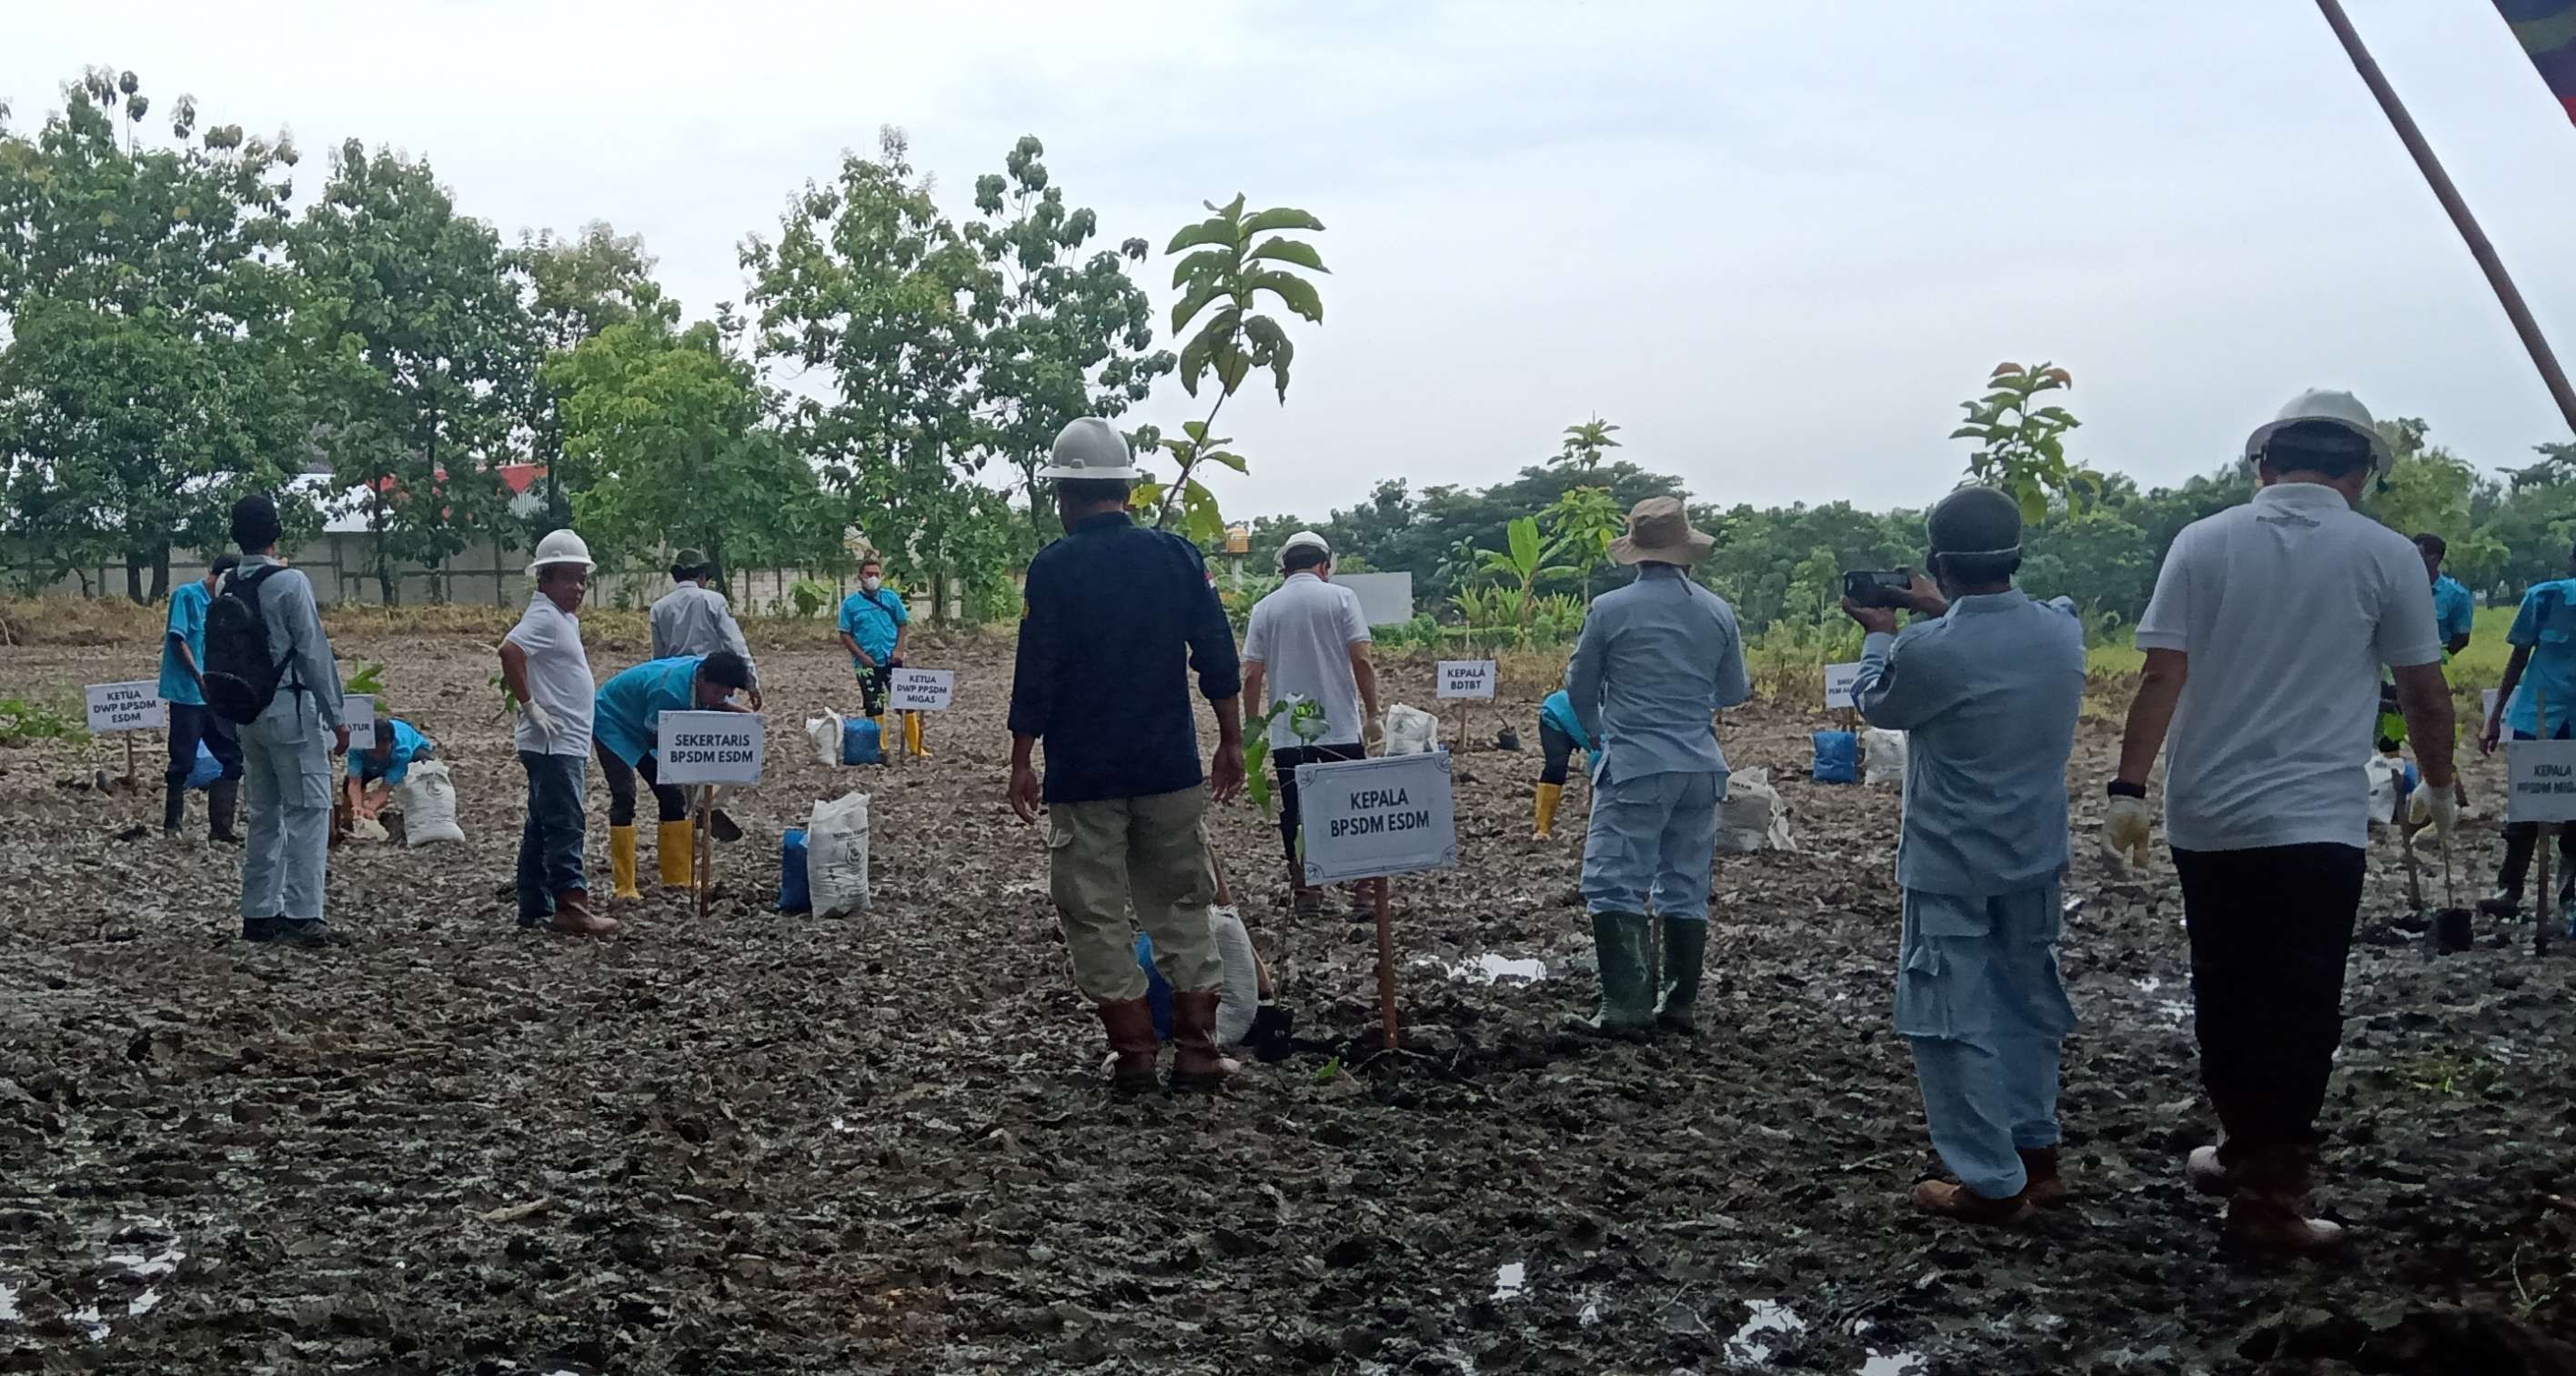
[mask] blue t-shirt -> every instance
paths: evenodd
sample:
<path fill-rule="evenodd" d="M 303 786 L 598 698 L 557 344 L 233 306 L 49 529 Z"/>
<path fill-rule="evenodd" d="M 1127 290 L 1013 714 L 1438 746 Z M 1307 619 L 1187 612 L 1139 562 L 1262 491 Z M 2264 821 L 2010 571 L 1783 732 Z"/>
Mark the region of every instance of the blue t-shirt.
<path fill-rule="evenodd" d="M 2433 626 L 2445 646 L 2476 628 L 2478 621 L 2478 600 L 2449 575 L 2433 579 Z"/>
<path fill-rule="evenodd" d="M 204 701 L 196 682 L 180 659 L 174 641 L 185 642 L 201 672 L 204 666 L 206 621 L 211 598 L 202 580 L 192 580 L 177 587 L 171 595 L 165 636 L 162 642 L 158 694 L 167 703 L 202 706 Z"/>
<path fill-rule="evenodd" d="M 2508 644 L 2530 650 L 2508 717 L 2509 729 L 2539 737 L 2550 736 L 2576 716 L 2576 579 L 2562 579 L 2535 585 L 2525 594 L 2507 636 Z M 2551 729 L 2543 732 L 2538 721 L 2537 706 L 2545 696 Z"/>
<path fill-rule="evenodd" d="M 1543 722 L 1550 724 L 1570 738 L 1578 749 L 1589 755 L 1594 747 L 1576 717 L 1568 693 L 1560 689 L 1543 700 L 1540 716 Z"/>
<path fill-rule="evenodd" d="M 398 786 L 406 782 L 410 765 L 434 743 L 406 722 L 390 718 L 394 738 L 388 758 L 380 764 L 371 749 L 351 749 L 347 757 L 347 775 L 367 783 L 380 779 L 389 785 Z"/>
<path fill-rule="evenodd" d="M 656 751 L 660 716 L 664 711 L 696 711 L 695 679 L 706 656 L 680 656 L 638 664 L 612 677 L 596 690 L 593 725 L 595 741 L 632 768 Z"/>
<path fill-rule="evenodd" d="M 908 623 L 909 616 L 905 598 L 892 588 L 881 588 L 872 594 L 864 590 L 854 592 L 843 602 L 838 619 L 839 629 L 847 633 L 871 659 L 881 664 L 892 655 L 900 627 Z"/>

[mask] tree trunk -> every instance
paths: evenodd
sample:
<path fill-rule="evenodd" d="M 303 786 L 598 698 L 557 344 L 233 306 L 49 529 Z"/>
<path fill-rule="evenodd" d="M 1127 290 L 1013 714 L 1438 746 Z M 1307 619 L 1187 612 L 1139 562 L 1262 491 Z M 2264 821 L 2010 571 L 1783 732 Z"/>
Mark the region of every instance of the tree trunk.
<path fill-rule="evenodd" d="M 142 576 L 144 565 L 143 557 L 139 551 L 128 550 L 125 561 L 127 596 L 138 605 L 149 605 L 145 597 Z"/>
<path fill-rule="evenodd" d="M 168 596 L 170 585 L 170 548 L 165 544 L 158 548 L 154 561 L 154 574 L 150 596 L 152 605 L 160 605 Z"/>
<path fill-rule="evenodd" d="M 493 549 L 493 601 L 496 608 L 503 609 L 507 606 L 504 589 L 505 576 L 504 557 L 504 543 L 502 535 L 496 532 L 492 537 Z"/>

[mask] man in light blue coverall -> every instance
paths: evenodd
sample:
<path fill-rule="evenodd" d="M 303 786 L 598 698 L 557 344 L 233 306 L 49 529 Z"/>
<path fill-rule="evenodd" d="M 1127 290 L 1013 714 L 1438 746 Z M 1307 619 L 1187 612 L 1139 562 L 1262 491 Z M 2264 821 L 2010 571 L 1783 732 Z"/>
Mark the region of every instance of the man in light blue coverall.
<path fill-rule="evenodd" d="M 2069 851 L 2066 772 L 2085 681 L 2084 639 L 2071 603 L 2036 603 L 2010 582 L 2020 563 L 2021 518 L 2015 500 L 1991 488 L 1969 487 L 1945 497 L 1927 519 L 1929 584 L 1918 574 L 1909 595 L 1919 620 L 1897 635 L 1895 609 L 1843 605 L 1868 633 L 1853 691 L 1857 709 L 1873 726 L 1910 732 L 1898 874 L 1905 914 L 1894 1010 L 1897 1030 L 1911 1042 L 1932 1142 L 1960 1183 L 1930 1179 L 1916 1186 L 1913 1200 L 1926 1211 L 1979 1223 L 2016 1223 L 2067 1198 L 2058 1163 L 2059 1046 L 2075 1023 L 2054 953 L 2061 925 L 2060 886 Z"/>
<path fill-rule="evenodd" d="M 1714 730 L 1714 712 L 1743 702 L 1750 695 L 1736 619 L 1725 600 L 1690 580 L 1687 570 L 1711 550 L 1714 538 L 1691 528 L 1681 500 L 1662 496 L 1638 503 L 1610 552 L 1614 561 L 1639 567 L 1635 581 L 1594 601 L 1567 670 L 1566 692 L 1584 736 L 1594 743 L 1592 805 L 1581 878 L 1600 965 L 1600 1002 L 1595 1016 L 1570 1018 L 1569 1029 L 1586 1034 L 1634 1038 L 1658 1026 L 1690 1035 L 1704 955 L 1718 808 L 1726 793 L 1727 766 Z M 1664 963 L 1659 1000 L 1653 968 L 1649 910 L 1662 924 Z"/>

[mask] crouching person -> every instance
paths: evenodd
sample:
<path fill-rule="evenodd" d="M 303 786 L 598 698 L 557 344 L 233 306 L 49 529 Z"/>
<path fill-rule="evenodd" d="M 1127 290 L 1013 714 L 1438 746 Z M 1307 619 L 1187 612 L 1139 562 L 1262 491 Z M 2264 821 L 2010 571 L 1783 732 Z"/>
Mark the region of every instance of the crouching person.
<path fill-rule="evenodd" d="M 712 654 L 655 660 L 625 670 L 598 687 L 594 707 L 595 753 L 610 792 L 612 859 L 618 899 L 640 898 L 636 883 L 636 819 L 638 774 L 655 795 L 658 810 L 657 861 L 664 889 L 691 889 L 695 882 L 695 838 L 686 790 L 658 782 L 656 753 L 660 718 L 665 711 L 749 711 L 731 700 L 735 692 L 749 690 L 753 679 L 748 661 L 730 650 Z"/>
<path fill-rule="evenodd" d="M 1873 726 L 1910 732 L 1898 869 L 1904 920 L 1895 1003 L 1896 1028 L 1911 1043 L 1933 1145 L 1959 1181 L 1922 1181 L 1913 1198 L 1926 1211 L 1974 1222 L 2014 1223 L 2067 1197 L 2057 1164 L 2060 1043 L 2075 1021 L 2055 960 L 2069 824 L 2065 776 L 2086 677 L 2082 632 L 2070 603 L 2036 603 L 2013 586 L 2022 527 L 2017 502 L 1995 489 L 1972 486 L 1943 499 L 1927 519 L 1931 584 L 1918 575 L 1909 596 L 1919 619 L 1898 635 L 1894 609 L 1842 605 L 1867 632 L 1853 698 Z"/>
<path fill-rule="evenodd" d="M 499 652 L 505 686 L 519 709 L 513 733 L 515 750 L 528 778 L 528 807 L 516 869 L 517 921 L 523 929 L 546 925 L 571 935 L 606 936 L 620 924 L 591 910 L 584 864 L 586 771 L 593 733 L 593 682 L 576 615 L 593 568 L 583 541 L 571 530 L 558 530 L 543 538 L 528 573 L 538 581 L 523 617 L 506 638 Z"/>
<path fill-rule="evenodd" d="M 343 797 L 350 822 L 378 819 L 392 797 L 392 791 L 407 782 L 410 765 L 434 758 L 436 743 L 410 724 L 395 718 L 379 717 L 375 722 L 368 748 L 349 751 Z"/>

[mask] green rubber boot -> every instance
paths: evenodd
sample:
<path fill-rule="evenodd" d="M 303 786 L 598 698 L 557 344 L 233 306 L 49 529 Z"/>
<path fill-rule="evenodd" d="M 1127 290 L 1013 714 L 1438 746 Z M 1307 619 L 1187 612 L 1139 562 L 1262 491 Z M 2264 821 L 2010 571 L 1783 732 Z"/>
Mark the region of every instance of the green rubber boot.
<path fill-rule="evenodd" d="M 1708 922 L 1666 918 L 1662 920 L 1663 962 L 1660 997 L 1653 1013 L 1658 1027 L 1690 1037 L 1698 1036 L 1694 1013 L 1704 960 Z"/>
<path fill-rule="evenodd" d="M 1600 973 L 1600 1000 L 1597 1012 L 1589 1018 L 1571 1014 L 1566 1021 L 1567 1030 L 1583 1035 L 1635 1039 L 1645 1035 L 1653 1022 L 1652 935 L 1648 918 L 1642 914 L 1594 913 L 1591 917 Z"/>

